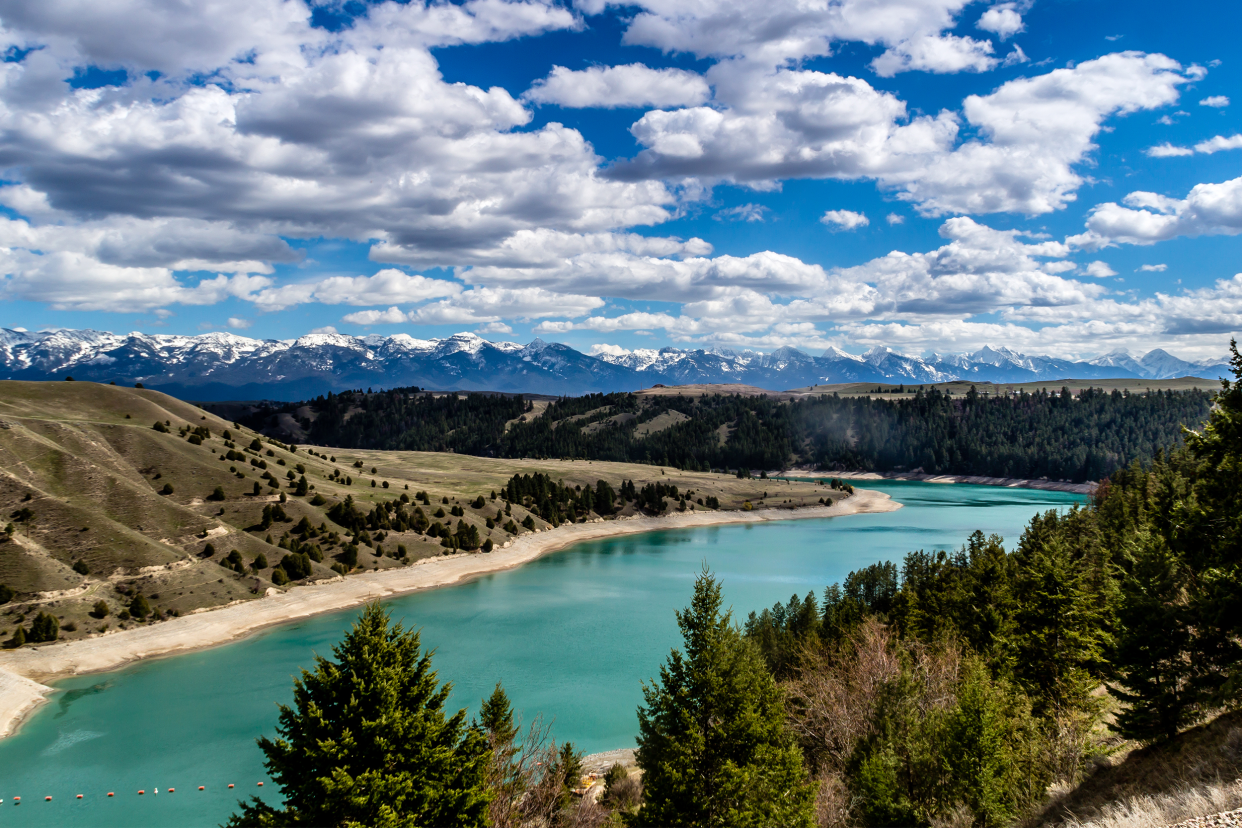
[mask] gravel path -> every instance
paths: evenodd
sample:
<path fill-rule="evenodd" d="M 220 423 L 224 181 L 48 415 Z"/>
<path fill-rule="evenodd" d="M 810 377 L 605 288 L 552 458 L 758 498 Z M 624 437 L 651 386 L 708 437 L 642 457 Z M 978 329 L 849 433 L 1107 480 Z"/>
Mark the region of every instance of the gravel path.
<path fill-rule="evenodd" d="M 1169 828 L 1242 828 L 1242 808 L 1231 811 L 1194 818 L 1179 823 Z"/>

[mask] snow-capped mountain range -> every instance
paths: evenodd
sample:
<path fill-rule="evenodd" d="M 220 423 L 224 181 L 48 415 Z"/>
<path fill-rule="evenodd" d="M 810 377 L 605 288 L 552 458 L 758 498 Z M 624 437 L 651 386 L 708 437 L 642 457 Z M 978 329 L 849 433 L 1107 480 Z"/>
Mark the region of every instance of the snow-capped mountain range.
<path fill-rule="evenodd" d="M 742 383 L 775 390 L 844 382 L 939 382 L 953 380 L 1008 382 L 1068 379 L 1214 377 L 1229 375 L 1227 361 L 1186 362 L 1158 349 L 1138 357 L 1119 351 L 1083 363 L 989 347 L 967 354 L 938 354 L 914 358 L 880 346 L 857 356 L 833 347 L 816 357 L 786 346 L 770 353 L 716 349 L 605 350 L 594 355 L 537 339 L 528 344 L 492 342 L 466 332 L 438 340 L 421 340 L 405 335 L 356 337 L 338 334 L 310 334 L 294 340 L 261 340 L 221 332 L 195 336 L 119 334 L 89 330 L 25 331 L 0 329 L 0 379 L 74 379 L 139 383 L 193 400 L 258 399 L 297 400 L 344 388 L 414 386 L 441 390 L 458 389 L 576 395 L 601 391 L 635 390 L 655 384 Z"/>

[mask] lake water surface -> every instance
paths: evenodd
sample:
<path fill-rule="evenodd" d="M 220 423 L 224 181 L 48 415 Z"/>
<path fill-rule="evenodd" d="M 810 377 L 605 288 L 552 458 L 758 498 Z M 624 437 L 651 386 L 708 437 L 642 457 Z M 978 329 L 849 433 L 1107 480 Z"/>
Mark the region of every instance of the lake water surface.
<path fill-rule="evenodd" d="M 862 485 L 889 493 L 906 507 L 894 513 L 665 531 L 583 543 L 515 569 L 451 587 L 413 594 L 386 602 L 395 617 L 422 631 L 424 645 L 437 648 L 435 664 L 441 679 L 454 682 L 453 704 L 472 708 L 502 679 L 514 704 L 528 719 L 539 713 L 554 720 L 554 735 L 589 753 L 634 745 L 642 681 L 654 677 L 671 647 L 680 643 L 673 612 L 689 603 L 695 576 L 705 561 L 723 582 L 726 599 L 741 621 L 748 612 L 842 580 L 849 571 L 880 560 L 900 561 L 907 551 L 959 548 L 973 529 L 1003 535 L 1010 549 L 1033 514 L 1084 500 L 1075 494 L 978 486 L 869 481 Z M 318 653 L 326 655 L 357 614 L 348 610 L 274 628 L 243 641 L 195 653 L 141 663 L 119 671 L 57 682 L 59 692 L 13 736 L 0 742 L 0 826 L 210 826 L 225 822 L 239 798 L 259 793 L 273 800 L 279 795 L 265 775 L 255 737 L 274 732 L 278 703 L 291 701 L 291 678 Z"/>

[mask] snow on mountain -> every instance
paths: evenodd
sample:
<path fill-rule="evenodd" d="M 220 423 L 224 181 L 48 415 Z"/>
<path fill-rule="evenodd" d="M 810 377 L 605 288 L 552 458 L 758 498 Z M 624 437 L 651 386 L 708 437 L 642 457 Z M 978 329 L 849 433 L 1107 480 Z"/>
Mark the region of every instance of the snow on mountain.
<path fill-rule="evenodd" d="M 195 400 L 264 398 L 301 399 L 342 388 L 409 386 L 573 395 L 601 391 L 628 390 L 656 384 L 742 383 L 775 390 L 844 382 L 939 382 L 957 379 L 984 382 L 1135 377 L 1154 379 L 1194 375 L 1206 377 L 1228 376 L 1226 360 L 1184 361 L 1158 348 L 1137 359 L 1121 350 L 1084 362 L 1022 354 L 1005 347 L 988 346 L 969 354 L 904 355 L 888 347 L 875 347 L 858 356 L 832 346 L 817 357 L 787 346 L 768 353 L 722 349 L 634 349 L 598 345 L 591 354 L 538 339 L 527 344 L 492 342 L 470 332 L 442 339 L 418 339 L 405 334 L 356 337 L 333 333 L 308 334 L 293 340 L 262 340 L 219 331 L 195 336 L 110 333 L 91 330 L 27 331 L 0 329 L 0 378 L 46 380 L 72 375 L 82 380 L 137 382 Z"/>
<path fill-rule="evenodd" d="M 849 361 L 861 363 L 865 361 L 862 357 L 846 352 L 834 346 L 831 346 L 822 353 L 821 357 L 825 359 L 836 361 Z"/>
<path fill-rule="evenodd" d="M 1160 379 L 1184 376 L 1193 372 L 1197 365 L 1177 358 L 1161 349 L 1156 349 L 1149 352 L 1140 359 L 1138 363 L 1150 378 Z"/>
<path fill-rule="evenodd" d="M 1092 365 L 1107 368 L 1119 368 L 1141 377 L 1146 369 L 1125 350 L 1117 350 L 1088 361 Z"/>

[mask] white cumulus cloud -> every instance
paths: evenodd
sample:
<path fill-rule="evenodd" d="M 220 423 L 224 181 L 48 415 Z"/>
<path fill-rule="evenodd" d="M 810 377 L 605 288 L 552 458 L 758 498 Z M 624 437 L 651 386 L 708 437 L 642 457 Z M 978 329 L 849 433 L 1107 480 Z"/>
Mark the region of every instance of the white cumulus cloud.
<path fill-rule="evenodd" d="M 828 210 L 818 221 L 834 229 L 851 230 L 869 225 L 869 220 L 865 214 L 846 210 Z"/>
<path fill-rule="evenodd" d="M 1021 14 L 1014 3 L 1002 3 L 987 9 L 980 18 L 976 25 L 981 30 L 994 33 L 1003 40 L 1023 31 L 1024 26 Z"/>
<path fill-rule="evenodd" d="M 555 66 L 547 77 L 536 82 L 523 96 L 526 100 L 570 108 L 593 108 L 646 107 L 669 108 L 704 104 L 712 94 L 707 82 L 701 75 L 680 69 L 653 69 L 638 63 L 618 66 L 596 66 L 575 72 L 561 66 Z"/>
<path fill-rule="evenodd" d="M 1242 232 L 1242 177 L 1219 183 L 1196 184 L 1183 200 L 1143 191 L 1131 192 L 1119 203 L 1109 202 L 1098 205 L 1091 211 L 1087 223 L 1087 232 L 1067 240 L 1070 244 L 1088 249 L 1115 243 L 1151 244 L 1181 236 L 1216 235 L 1236 235 Z"/>

